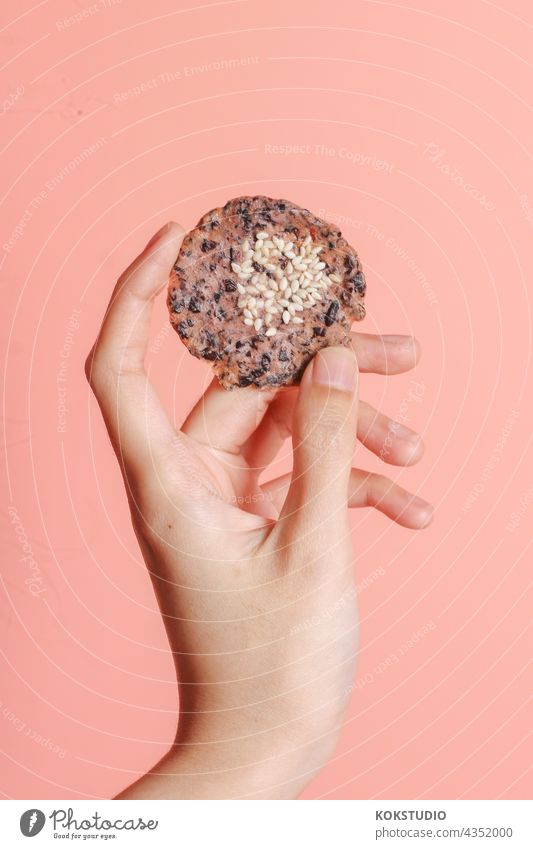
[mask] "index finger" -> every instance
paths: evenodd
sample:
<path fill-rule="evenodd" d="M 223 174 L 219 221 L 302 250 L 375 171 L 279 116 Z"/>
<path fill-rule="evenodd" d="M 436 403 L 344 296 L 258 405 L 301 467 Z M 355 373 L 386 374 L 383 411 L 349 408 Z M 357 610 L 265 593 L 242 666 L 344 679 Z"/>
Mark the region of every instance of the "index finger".
<path fill-rule="evenodd" d="M 167 443 L 176 434 L 145 374 L 144 365 L 154 299 L 166 282 L 182 241 L 184 230 L 174 222 L 169 222 L 152 238 L 143 251 L 119 278 L 112 295 L 100 332 L 86 363 L 87 376 L 97 398 L 112 442 L 120 462 L 136 464 L 153 455 L 153 450 L 161 439 Z"/>

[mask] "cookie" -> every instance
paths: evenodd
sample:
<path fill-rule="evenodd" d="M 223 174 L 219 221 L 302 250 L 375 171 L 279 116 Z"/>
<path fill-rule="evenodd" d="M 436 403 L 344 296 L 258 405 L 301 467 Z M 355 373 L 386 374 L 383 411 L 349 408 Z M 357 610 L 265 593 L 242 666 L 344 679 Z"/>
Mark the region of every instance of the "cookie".
<path fill-rule="evenodd" d="M 196 357 L 210 361 L 217 377 L 226 389 L 248 386 L 280 386 L 298 383 L 307 364 L 318 350 L 326 346 L 349 345 L 351 323 L 365 316 L 364 298 L 366 283 L 357 252 L 344 239 L 339 229 L 289 201 L 256 196 L 231 199 L 224 207 L 209 211 L 185 238 L 172 271 L 168 295 L 170 321 L 188 350 Z"/>

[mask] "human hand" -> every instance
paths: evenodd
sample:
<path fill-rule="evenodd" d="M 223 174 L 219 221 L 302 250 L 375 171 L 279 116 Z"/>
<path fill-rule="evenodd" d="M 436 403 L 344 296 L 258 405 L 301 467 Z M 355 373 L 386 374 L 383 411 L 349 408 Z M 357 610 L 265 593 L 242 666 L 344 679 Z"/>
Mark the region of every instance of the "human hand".
<path fill-rule="evenodd" d="M 166 283 L 184 234 L 173 222 L 159 232 L 117 282 L 100 334 L 87 361 L 87 375 L 97 398 L 124 477 L 134 528 L 153 582 L 178 671 L 180 714 L 175 744 L 154 769 L 125 791 L 120 798 L 295 798 L 331 755 L 343 723 L 353 677 L 357 645 L 357 624 L 348 507 L 373 506 L 406 527 L 421 528 L 431 521 L 431 507 L 384 477 L 351 468 L 356 437 L 375 454 L 393 433 L 387 461 L 400 465 L 413 463 L 422 455 L 422 440 L 358 399 L 359 370 L 394 375 L 415 365 L 418 346 L 411 338 L 352 334 L 353 349 L 324 348 L 307 367 L 299 388 L 278 390 L 238 389 L 228 393 L 214 381 L 178 431 L 169 420 L 146 376 L 144 364 L 153 300 Z M 259 480 L 289 434 L 293 442 L 293 474 L 261 486 Z"/>

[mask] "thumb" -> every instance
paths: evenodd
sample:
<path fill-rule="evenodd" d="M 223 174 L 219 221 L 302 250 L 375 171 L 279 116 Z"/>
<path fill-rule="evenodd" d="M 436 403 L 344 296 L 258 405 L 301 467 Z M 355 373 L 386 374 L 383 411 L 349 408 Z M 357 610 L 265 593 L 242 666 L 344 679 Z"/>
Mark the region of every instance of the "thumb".
<path fill-rule="evenodd" d="M 324 530 L 324 523 L 337 521 L 347 508 L 348 486 L 356 440 L 358 397 L 358 366 L 352 348 L 332 347 L 322 349 L 308 366 L 302 379 L 294 413 L 293 430 L 293 470 L 290 486 L 280 519 L 287 518 L 291 525 L 302 523 L 308 529 L 319 526 Z"/>

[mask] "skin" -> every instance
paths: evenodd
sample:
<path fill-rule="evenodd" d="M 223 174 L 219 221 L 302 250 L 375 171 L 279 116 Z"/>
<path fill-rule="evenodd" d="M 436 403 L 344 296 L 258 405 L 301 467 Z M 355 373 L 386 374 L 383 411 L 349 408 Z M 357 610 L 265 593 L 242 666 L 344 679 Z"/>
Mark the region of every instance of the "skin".
<path fill-rule="evenodd" d="M 387 463 L 410 465 L 422 457 L 422 439 L 359 400 L 359 373 L 398 374 L 414 367 L 420 350 L 412 337 L 353 334 L 352 349 L 330 348 L 321 351 L 309 365 L 298 388 L 283 390 L 238 389 L 228 393 L 214 381 L 179 429 L 168 419 L 143 369 L 154 299 L 166 284 L 184 233 L 173 221 L 160 230 L 120 278 L 85 368 L 122 470 L 133 526 L 152 581 L 178 671 L 180 711 L 175 740 L 165 757 L 117 798 L 296 798 L 333 754 L 350 697 L 358 640 L 358 630 L 348 509 L 371 506 L 406 528 L 421 529 L 431 522 L 432 506 L 384 477 L 351 467 L 357 440 L 377 455 L 392 427 Z M 289 435 L 293 448 L 293 473 L 261 486 L 259 480 Z"/>

